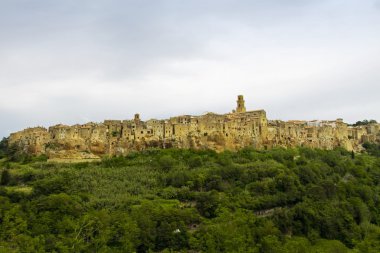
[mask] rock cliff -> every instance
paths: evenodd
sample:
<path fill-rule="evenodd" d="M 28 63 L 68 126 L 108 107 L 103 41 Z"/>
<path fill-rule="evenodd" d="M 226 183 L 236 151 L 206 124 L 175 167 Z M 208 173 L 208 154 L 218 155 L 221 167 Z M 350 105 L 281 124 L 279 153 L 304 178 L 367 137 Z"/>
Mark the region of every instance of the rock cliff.
<path fill-rule="evenodd" d="M 221 151 L 226 149 L 233 150 L 249 146 L 257 148 L 290 147 L 302 146 L 315 148 L 330 149 L 337 147 L 342 147 L 348 150 L 360 151 L 363 142 L 380 142 L 380 124 L 374 123 L 357 127 L 349 126 L 340 119 L 329 121 L 316 120 L 312 121 L 290 121 L 268 120 L 264 110 L 246 111 L 243 96 L 239 95 L 237 102 L 237 108 L 230 113 L 222 115 L 211 113 L 199 116 L 184 115 L 163 120 L 152 119 L 147 121 L 140 120 L 140 115 L 136 114 L 133 120 L 106 120 L 102 123 L 90 123 L 72 126 L 60 125 L 53 126 L 48 129 L 41 127 L 30 128 L 11 134 L 8 143 L 27 153 L 36 155 L 45 154 L 51 159 L 94 159 L 104 155 L 124 155 L 132 151 L 138 151 L 153 147 L 158 148 L 167 148 L 174 147 L 179 148 L 210 149 Z"/>

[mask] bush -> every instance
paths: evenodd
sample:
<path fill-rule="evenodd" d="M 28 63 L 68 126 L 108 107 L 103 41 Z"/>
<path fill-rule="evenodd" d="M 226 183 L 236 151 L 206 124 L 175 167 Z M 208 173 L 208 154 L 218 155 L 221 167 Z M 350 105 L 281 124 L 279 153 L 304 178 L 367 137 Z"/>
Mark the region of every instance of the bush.
<path fill-rule="evenodd" d="M 196 203 L 197 201 L 196 207 L 200 214 L 207 218 L 212 218 L 216 217 L 216 211 L 219 205 L 219 198 L 218 194 L 219 193 L 214 190 L 210 192 L 201 192 L 196 198 Z"/>
<path fill-rule="evenodd" d="M 8 185 L 8 184 L 10 181 L 10 174 L 8 169 L 4 169 L 1 174 L 0 185 Z"/>
<path fill-rule="evenodd" d="M 172 149 L 135 152 L 125 157 L 106 158 L 101 162 L 92 162 L 75 164 L 36 162 L 26 165 L 2 161 L 6 169 L 0 170 L 0 183 L 7 186 L 0 186 L 0 252 L 212 252 L 289 252 L 300 253 L 311 252 L 379 252 L 380 220 L 378 195 L 380 179 L 380 159 L 365 153 L 357 155 L 351 160 L 351 153 L 338 149 L 330 151 L 302 148 L 258 151 L 247 149 L 237 152 L 222 152 Z M 367 152 L 378 147 L 366 144 Z"/>
<path fill-rule="evenodd" d="M 4 138 L 0 141 L 0 159 L 6 157 L 6 156 L 8 152 L 8 139 Z"/>
<path fill-rule="evenodd" d="M 116 167 L 121 167 L 129 165 L 127 164 L 129 163 L 127 158 L 123 157 L 119 156 L 121 157 L 107 157 L 102 160 L 101 164 L 105 167 L 109 168 Z M 81 168 L 81 165 L 77 165 L 80 166 Z"/>
<path fill-rule="evenodd" d="M 160 167 L 163 171 L 168 171 L 174 167 L 177 161 L 171 156 L 169 155 L 165 155 L 161 157 L 160 157 L 158 161 L 158 163 Z"/>
<path fill-rule="evenodd" d="M 193 156 L 188 160 L 188 164 L 190 168 L 196 168 L 202 166 L 203 162 L 201 157 L 199 156 Z"/>
<path fill-rule="evenodd" d="M 366 142 L 362 145 L 366 150 L 367 152 L 368 153 L 375 156 L 380 157 L 380 144 L 377 144 Z"/>
<path fill-rule="evenodd" d="M 36 182 L 34 185 L 34 189 L 33 190 L 34 194 L 39 195 L 44 195 L 55 194 L 67 191 L 68 190 L 67 185 L 68 178 L 67 178 L 63 176 L 56 176 L 52 178 L 45 178 Z"/>

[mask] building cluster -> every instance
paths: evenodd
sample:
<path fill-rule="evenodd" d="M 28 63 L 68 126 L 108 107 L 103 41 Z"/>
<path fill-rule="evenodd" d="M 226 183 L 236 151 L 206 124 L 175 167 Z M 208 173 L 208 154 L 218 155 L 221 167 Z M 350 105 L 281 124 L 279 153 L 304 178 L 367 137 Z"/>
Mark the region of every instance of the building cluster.
<path fill-rule="evenodd" d="M 380 124 L 370 124 L 365 126 L 355 127 L 348 126 L 341 118 L 334 121 L 291 121 L 267 120 L 265 110 L 246 111 L 243 96 L 239 95 L 237 102 L 237 108 L 230 113 L 222 114 L 209 113 L 199 116 L 183 115 L 164 120 L 151 119 L 146 121 L 142 121 L 139 114 L 135 114 L 134 120 L 106 120 L 102 123 L 90 123 L 70 126 L 59 124 L 48 129 L 41 127 L 30 128 L 11 134 L 9 138 L 9 143 L 18 147 L 26 152 L 34 154 L 45 154 L 52 158 L 64 159 L 77 158 L 97 158 L 103 155 L 124 155 L 132 151 L 137 151 L 152 148 L 179 148 L 210 149 L 221 151 L 226 149 L 233 150 L 249 146 L 256 148 L 289 147 L 303 146 L 316 148 L 329 149 L 336 147 L 343 147 L 349 150 L 361 150 L 361 144 L 367 141 L 372 142 L 379 142 Z"/>

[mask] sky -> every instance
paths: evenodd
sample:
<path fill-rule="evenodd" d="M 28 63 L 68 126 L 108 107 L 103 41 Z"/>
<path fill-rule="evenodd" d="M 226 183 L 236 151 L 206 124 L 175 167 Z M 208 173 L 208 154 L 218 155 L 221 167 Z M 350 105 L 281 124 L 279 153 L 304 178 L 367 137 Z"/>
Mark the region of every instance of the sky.
<path fill-rule="evenodd" d="M 268 119 L 290 120 L 295 119 L 305 120 L 342 118 L 349 123 L 365 119 L 380 119 L 380 0 L 174 0 L 0 0 L 0 137 L 28 127 L 93 122 L 101 122 L 106 119 L 131 119 L 135 113 L 140 113 L 142 120 L 153 118 L 161 119 L 184 114 L 199 115 L 209 112 L 226 113 L 235 108 L 237 95 L 244 94 L 247 110 L 266 109 Z"/>

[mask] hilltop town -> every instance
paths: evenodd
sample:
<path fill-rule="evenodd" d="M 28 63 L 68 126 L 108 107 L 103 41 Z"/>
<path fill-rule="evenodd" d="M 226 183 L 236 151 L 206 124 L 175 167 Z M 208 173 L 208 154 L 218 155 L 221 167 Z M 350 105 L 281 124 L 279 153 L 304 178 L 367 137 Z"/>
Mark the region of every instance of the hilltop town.
<path fill-rule="evenodd" d="M 249 146 L 260 149 L 267 149 L 275 147 L 291 147 L 302 146 L 314 148 L 331 149 L 338 147 L 342 147 L 348 150 L 361 151 L 363 142 L 380 142 L 380 124 L 374 123 L 362 126 L 350 126 L 341 119 L 330 121 L 324 120 L 302 121 L 303 120 L 291 121 L 268 120 L 264 110 L 246 111 L 245 102 L 243 96 L 239 94 L 236 108 L 232 112 L 224 114 L 209 113 L 198 116 L 184 115 L 162 120 L 153 119 L 142 121 L 139 114 L 135 114 L 134 119 L 130 120 L 106 120 L 102 123 L 90 123 L 70 126 L 59 124 L 48 128 L 38 127 L 30 128 L 11 134 L 8 143 L 27 153 L 35 155 L 45 154 L 51 159 L 97 159 L 104 155 L 125 155 L 132 151 L 138 151 L 150 148 L 172 148 L 211 149 L 218 151 L 226 150 L 235 150 Z"/>

